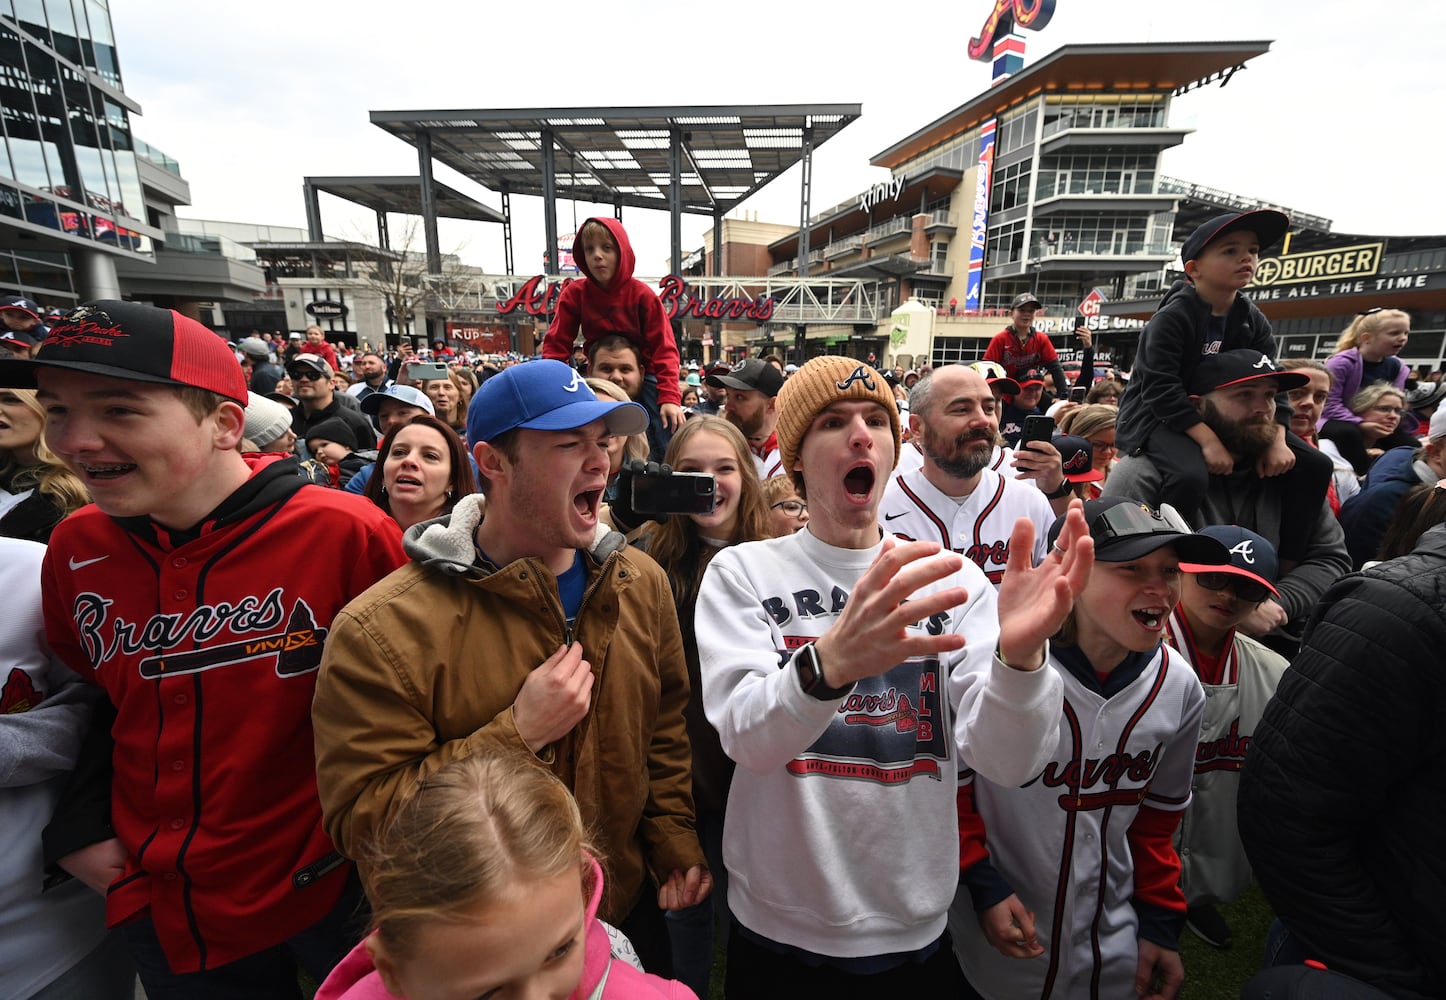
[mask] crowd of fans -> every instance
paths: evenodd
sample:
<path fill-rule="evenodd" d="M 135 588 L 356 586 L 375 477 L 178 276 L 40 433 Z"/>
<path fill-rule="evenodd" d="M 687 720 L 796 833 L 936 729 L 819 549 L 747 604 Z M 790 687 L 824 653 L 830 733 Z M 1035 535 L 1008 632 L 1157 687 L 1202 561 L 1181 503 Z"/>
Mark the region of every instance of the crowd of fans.
<path fill-rule="evenodd" d="M 0 869 L 0 994 L 131 998 L 137 973 L 149 997 L 299 997 L 299 972 L 331 998 L 546 995 L 565 997 L 858 995 L 884 987 L 938 997 L 1180 996 L 1185 928 L 1217 948 L 1244 947 L 1219 911 L 1257 879 L 1276 914 L 1255 995 L 1283 995 L 1282 976 L 1329 996 L 1446 996 L 1440 843 L 1446 509 L 1446 388 L 1401 363 L 1410 314 L 1376 309 L 1356 317 L 1330 360 L 1277 363 L 1268 322 L 1240 291 L 1285 223 L 1273 212 L 1210 219 L 1185 243 L 1185 278 L 1168 292 L 1129 373 L 1097 370 L 1087 329 L 1073 385 L 1025 294 L 977 364 L 884 370 L 848 357 L 683 362 L 632 282 L 633 254 L 616 220 L 588 220 L 573 251 L 586 274 L 535 359 L 481 357 L 439 342 L 425 351 L 329 345 L 322 330 L 228 341 L 169 309 L 105 300 L 50 318 L 29 299 L 0 303 L 0 568 L 10 600 L 0 715 L 0 828 L 17 849 Z M 661 507 L 643 497 L 677 480 L 708 483 L 709 503 Z"/>

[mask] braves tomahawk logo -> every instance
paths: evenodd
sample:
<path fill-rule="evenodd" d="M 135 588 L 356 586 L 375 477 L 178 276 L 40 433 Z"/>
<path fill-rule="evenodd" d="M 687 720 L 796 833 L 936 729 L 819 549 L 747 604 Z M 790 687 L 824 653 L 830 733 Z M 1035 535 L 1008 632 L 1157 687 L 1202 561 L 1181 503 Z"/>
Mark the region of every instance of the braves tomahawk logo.
<path fill-rule="evenodd" d="M 276 656 L 276 674 L 282 678 L 318 670 L 327 629 L 317 626 L 312 610 L 304 600 L 296 599 L 288 616 L 282 602 L 283 589 L 278 587 L 262 598 L 248 597 L 236 604 L 203 605 L 186 614 L 156 614 L 140 624 L 109 616 L 110 601 L 88 591 L 77 596 L 73 612 L 79 638 L 93 667 L 97 670 L 118 655 L 132 656 L 151 653 L 138 663 L 141 676 L 148 679 L 194 673 L 243 663 L 267 656 Z M 245 637 L 218 645 L 204 645 L 225 632 Z M 178 649 L 182 644 L 199 644 L 201 648 Z"/>
<path fill-rule="evenodd" d="M 30 675 L 20 668 L 16 667 L 11 669 L 0 690 L 0 715 L 16 714 L 32 710 L 43 700 L 44 695 L 35 685 Z"/>

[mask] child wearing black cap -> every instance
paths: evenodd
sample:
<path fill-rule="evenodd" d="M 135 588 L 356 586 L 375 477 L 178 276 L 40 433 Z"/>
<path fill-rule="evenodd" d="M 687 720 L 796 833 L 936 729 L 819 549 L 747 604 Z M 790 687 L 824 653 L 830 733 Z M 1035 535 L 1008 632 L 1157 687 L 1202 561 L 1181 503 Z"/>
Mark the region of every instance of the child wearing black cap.
<path fill-rule="evenodd" d="M 1289 217 L 1273 209 L 1216 216 L 1194 230 L 1180 249 L 1185 278 L 1173 285 L 1142 332 L 1130 380 L 1121 399 L 1116 441 L 1121 455 L 1147 453 L 1163 477 L 1161 500 L 1182 510 L 1191 522 L 1205 490 L 1207 474 L 1227 475 L 1235 469 L 1233 457 L 1190 400 L 1185 388 L 1201 358 L 1232 350 L 1249 348 L 1274 359 L 1277 346 L 1268 320 L 1242 291 L 1253 279 L 1260 254 L 1283 238 L 1290 225 Z M 1290 408 L 1283 394 L 1277 404 L 1278 437 L 1255 466 L 1262 477 L 1289 473 L 1299 478 L 1299 496 L 1324 495 L 1332 470 L 1329 459 L 1288 432 Z M 1282 557 L 1297 560 L 1303 555 L 1310 518 L 1297 518 L 1298 536 L 1282 537 Z"/>
<path fill-rule="evenodd" d="M 1263 536 L 1234 524 L 1204 527 L 1199 533 L 1217 539 L 1229 552 L 1229 565 L 1180 563 L 1183 579 L 1180 603 L 1167 623 L 1166 640 L 1190 661 L 1208 694 L 1195 761 L 1194 796 L 1181 825 L 1182 886 L 1187 900 L 1187 927 L 1208 944 L 1223 950 L 1232 947 L 1232 932 L 1215 905 L 1234 901 L 1250 884 L 1251 870 L 1237 831 L 1236 800 L 1241 770 L 1252 736 L 1289 662 L 1261 643 L 1236 631 L 1264 599 L 1280 596 L 1276 588 L 1278 563 L 1274 546 Z"/>

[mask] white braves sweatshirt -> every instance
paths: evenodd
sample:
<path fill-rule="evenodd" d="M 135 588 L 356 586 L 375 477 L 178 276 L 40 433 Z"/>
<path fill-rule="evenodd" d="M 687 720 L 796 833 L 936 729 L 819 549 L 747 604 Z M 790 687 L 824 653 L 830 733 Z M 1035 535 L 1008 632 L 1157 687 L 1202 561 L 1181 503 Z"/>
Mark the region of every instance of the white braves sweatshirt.
<path fill-rule="evenodd" d="M 729 756 L 737 762 L 725 819 L 724 858 L 730 877 L 729 906 L 743 925 L 764 938 L 823 955 L 854 958 L 917 950 L 940 936 L 958 877 L 957 778 L 960 761 L 1003 784 L 1018 784 L 1037 773 L 1054 748 L 1062 699 L 1061 678 L 1053 671 L 1016 672 L 994 658 L 999 629 L 996 593 L 978 568 L 967 561 L 958 574 L 929 588 L 966 587 L 969 599 L 949 612 L 911 626 L 911 634 L 959 632 L 968 638 L 965 648 L 938 658 L 915 658 L 895 665 L 880 677 L 862 680 L 840 699 L 823 702 L 803 693 L 791 661 L 797 649 L 832 628 L 854 585 L 881 551 L 834 548 L 804 529 L 787 537 L 733 546 L 714 556 L 703 581 L 695 615 L 705 711 Z"/>

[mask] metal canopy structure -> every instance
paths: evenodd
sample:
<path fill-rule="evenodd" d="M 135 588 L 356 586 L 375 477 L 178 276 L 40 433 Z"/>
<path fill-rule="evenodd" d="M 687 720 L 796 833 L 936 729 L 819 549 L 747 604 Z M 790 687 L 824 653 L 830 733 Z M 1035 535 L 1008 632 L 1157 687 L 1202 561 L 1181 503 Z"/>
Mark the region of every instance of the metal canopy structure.
<path fill-rule="evenodd" d="M 436 254 L 435 211 L 428 211 L 434 159 L 502 196 L 507 269 L 513 271 L 510 198 L 514 193 L 544 198 L 549 272 L 557 273 L 557 198 L 611 205 L 619 217 L 623 206 L 669 211 L 671 218 L 671 262 L 674 273 L 681 268 L 681 213 L 712 216 L 717 243 L 722 215 L 796 163 L 803 163 L 800 225 L 807 225 L 812 151 L 861 115 L 861 104 L 615 107 L 395 112 L 371 111 L 370 121 L 418 149 L 429 263 Z"/>
<path fill-rule="evenodd" d="M 318 194 L 324 192 L 376 212 L 379 241 L 382 248 L 391 250 L 387 213 L 420 216 L 424 214 L 422 188 L 423 182 L 421 176 L 334 176 L 330 177 L 305 177 L 303 183 L 309 238 L 318 242 L 324 240 Z M 479 222 L 503 223 L 505 219 L 499 212 L 447 186 L 433 181 L 435 216 Z"/>

